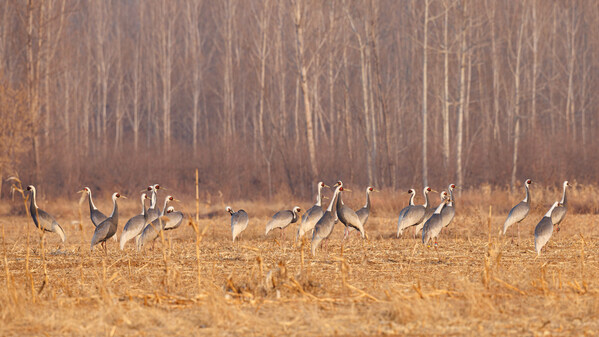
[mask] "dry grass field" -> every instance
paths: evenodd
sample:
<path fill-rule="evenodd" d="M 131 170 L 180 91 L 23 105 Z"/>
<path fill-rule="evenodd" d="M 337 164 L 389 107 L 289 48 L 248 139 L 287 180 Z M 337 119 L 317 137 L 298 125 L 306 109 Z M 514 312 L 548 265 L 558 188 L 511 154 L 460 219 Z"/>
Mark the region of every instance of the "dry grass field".
<path fill-rule="evenodd" d="M 114 241 L 109 241 L 107 255 L 100 249 L 88 251 L 93 229 L 83 206 L 83 226 L 78 225 L 77 201 L 61 204 L 38 200 L 40 207 L 55 215 L 67 233 L 67 242 L 63 245 L 55 234 L 46 234 L 42 242 L 31 220 L 23 215 L 1 217 L 0 332 L 1 336 L 52 335 L 90 335 L 94 336 L 153 335 L 271 335 L 498 335 L 534 336 L 539 335 L 595 335 L 599 329 L 599 237 L 597 208 L 593 189 L 578 187 L 570 193 L 571 208 L 560 232 L 554 234 L 543 254 L 538 259 L 533 251 L 532 233 L 536 224 L 561 191 L 554 189 L 533 189 L 533 201 L 537 206 L 520 226 L 521 239 L 514 226 L 503 239 L 497 234 L 511 205 L 524 195 L 488 188 L 465 192 L 458 198 L 457 215 L 449 229 L 441 234 L 438 249 L 424 247 L 410 232 L 399 240 L 394 237 L 398 212 L 407 201 L 402 193 L 373 194 L 373 214 L 366 226 L 369 240 L 360 240 L 355 233 L 342 244 L 343 227 L 337 224 L 327 251 L 321 251 L 313 258 L 309 251 L 309 243 L 294 245 L 295 225 L 288 227 L 282 240 L 278 230 L 264 238 L 264 226 L 274 208 L 294 205 L 270 204 L 269 208 L 256 202 L 231 203 L 234 208 L 244 207 L 250 214 L 250 225 L 239 241 L 231 244 L 229 218 L 221 202 L 201 206 L 197 236 L 193 226 L 184 224 L 138 254 L 129 243 L 122 252 Z M 137 213 L 136 197 L 122 202 L 119 233 L 127 218 Z M 356 208 L 364 202 L 362 192 L 346 196 L 346 203 Z M 0 209 L 3 214 L 15 213 L 24 206 L 16 197 L 13 203 Z M 195 214 L 194 201 L 177 206 Z M 96 197 L 101 210 L 111 206 Z M 306 210 L 310 203 L 297 203 Z"/>

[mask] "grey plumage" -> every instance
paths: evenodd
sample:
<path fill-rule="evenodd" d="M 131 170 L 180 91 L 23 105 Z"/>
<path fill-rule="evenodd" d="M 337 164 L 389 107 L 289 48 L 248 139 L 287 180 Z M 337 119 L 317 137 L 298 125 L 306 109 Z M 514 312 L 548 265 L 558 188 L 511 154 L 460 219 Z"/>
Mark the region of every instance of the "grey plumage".
<path fill-rule="evenodd" d="M 397 237 L 399 237 L 400 231 L 400 225 L 402 224 L 402 220 L 405 215 L 414 204 L 414 199 L 416 191 L 414 189 L 410 189 L 407 193 L 411 195 L 410 196 L 409 205 L 402 209 L 399 214 L 398 223 Z M 403 233 L 403 229 L 401 229 L 402 234 Z"/>
<path fill-rule="evenodd" d="M 162 230 L 165 228 L 168 218 L 164 216 L 165 211 L 167 208 L 169 201 L 173 201 L 174 199 L 172 196 L 168 195 L 165 199 L 163 210 L 159 216 L 151 222 L 146 225 L 143 230 L 136 243 L 138 251 L 142 250 L 141 249 L 146 243 L 151 242 L 157 238 Z"/>
<path fill-rule="evenodd" d="M 448 197 L 447 192 L 443 191 L 441 194 L 441 202 L 438 207 L 434 210 L 433 214 L 425 223 L 423 227 L 422 236 L 422 243 L 427 244 L 429 240 L 435 239 L 435 246 L 437 243 L 437 238 L 443 227 L 443 220 L 442 211 L 446 205 Z"/>
<path fill-rule="evenodd" d="M 343 190 L 342 185 L 338 185 L 335 190 L 331 201 L 327 209 L 324 213 L 322 217 L 318 220 L 314 228 L 312 237 L 311 246 L 312 255 L 314 256 L 317 249 L 323 240 L 328 239 L 332 232 L 335 224 L 337 220 L 336 207 L 334 207 L 336 203 L 339 192 Z"/>
<path fill-rule="evenodd" d="M 359 219 L 362 224 L 362 226 L 365 226 L 367 221 L 369 217 L 371 205 L 370 198 L 370 193 L 374 191 L 374 187 L 370 186 L 366 188 L 366 202 L 365 206 L 356 211 L 357 216 L 358 215 Z"/>
<path fill-rule="evenodd" d="M 396 237 L 399 237 L 400 234 L 403 234 L 403 230 L 407 228 L 412 226 L 416 226 L 424 222 L 426 211 L 430 208 L 430 204 L 428 198 L 428 193 L 433 190 L 428 186 L 423 189 L 425 200 L 424 205 L 414 205 L 410 207 L 406 210 L 404 215 L 399 219 L 398 223 L 398 227 Z"/>
<path fill-rule="evenodd" d="M 146 210 L 145 207 L 145 199 L 147 199 L 146 193 L 142 193 L 141 197 L 141 201 L 142 209 L 141 213 L 132 217 L 128 221 L 125 225 L 121 234 L 120 243 L 120 249 L 123 250 L 126 242 L 135 237 L 136 238 L 140 235 L 145 225 Z"/>
<path fill-rule="evenodd" d="M 177 228 L 181 225 L 184 215 L 181 211 L 175 211 L 174 207 L 173 206 L 169 206 L 165 215 L 165 216 L 168 220 L 166 222 L 164 226 L 164 230 L 173 230 Z"/>
<path fill-rule="evenodd" d="M 53 232 L 59 235 L 62 241 L 65 242 L 66 236 L 62 228 L 55 219 L 55 218 L 43 210 L 38 207 L 36 203 L 36 188 L 32 185 L 27 186 L 27 190 L 31 191 L 31 197 L 29 210 L 32 218 L 36 227 L 44 232 Z"/>
<path fill-rule="evenodd" d="M 456 187 L 455 184 L 450 184 L 448 188 L 449 192 L 449 199 L 446 205 L 442 210 L 441 213 L 443 225 L 443 227 L 447 227 L 451 222 L 453 219 L 455 215 L 455 201 L 453 191 Z"/>
<path fill-rule="evenodd" d="M 314 205 L 304 213 L 297 233 L 296 240 L 301 238 L 308 232 L 312 230 L 320 218 L 323 216 L 324 212 L 321 205 L 322 201 L 322 193 L 321 195 L 322 188 L 327 187 L 322 181 L 317 184 L 317 196 L 315 205 Z"/>
<path fill-rule="evenodd" d="M 114 236 L 117 230 L 118 224 L 118 210 L 117 199 L 121 197 L 119 193 L 115 193 L 112 195 L 113 205 L 113 210 L 111 216 L 98 225 L 95 230 L 91 241 L 90 250 L 94 251 L 93 250 L 94 246 L 100 243 L 104 243 L 113 236 Z"/>
<path fill-rule="evenodd" d="M 534 234 L 535 240 L 535 249 L 537 253 L 537 256 L 540 255 L 540 252 L 544 246 L 549 240 L 553 232 L 552 212 L 553 212 L 555 208 L 559 206 L 559 202 L 556 201 L 545 215 L 540 221 L 535 228 Z"/>
<path fill-rule="evenodd" d="M 559 225 L 563 220 L 564 219 L 567 212 L 567 187 L 571 186 L 569 185 L 568 181 L 564 181 L 563 186 L 563 192 L 562 199 L 559 205 L 553 210 L 551 218 L 552 218 L 553 225 L 558 227 L 558 231 L 559 229 Z"/>
<path fill-rule="evenodd" d="M 157 191 L 161 187 L 157 184 L 148 187 L 147 190 L 152 193 L 151 194 L 151 202 L 150 206 L 146 212 L 146 217 L 145 226 L 150 223 L 157 219 L 159 216 L 163 214 L 157 206 Z"/>
<path fill-rule="evenodd" d="M 297 206 L 290 210 L 283 210 L 276 213 L 272 218 L 266 225 L 266 229 L 265 236 L 272 230 L 276 228 L 280 228 L 281 230 L 285 228 L 291 224 L 297 222 L 299 217 L 298 213 L 302 210 Z"/>
<path fill-rule="evenodd" d="M 349 228 L 353 228 L 357 230 L 361 233 L 362 238 L 364 238 L 365 234 L 363 226 L 357 214 L 350 208 L 343 203 L 342 198 L 342 190 L 338 191 L 336 206 L 337 212 L 337 216 L 341 222 L 345 225 L 346 229 L 345 230 L 345 237 L 347 235 Z"/>
<path fill-rule="evenodd" d="M 249 217 L 247 213 L 242 209 L 241 209 L 236 212 L 233 211 L 231 207 L 227 206 L 226 211 L 231 214 L 231 225 L 232 241 L 234 242 L 237 237 L 247 228 L 249 221 Z"/>
<path fill-rule="evenodd" d="M 81 192 L 85 193 L 88 195 L 88 199 L 90 211 L 90 218 L 92 222 L 92 223 L 96 228 L 102 221 L 106 220 L 107 216 L 105 215 L 100 211 L 99 211 L 93 202 L 92 197 L 91 189 L 88 187 L 84 187 L 84 188 Z"/>
<path fill-rule="evenodd" d="M 508 228 L 512 225 L 520 222 L 524 220 L 528 214 L 530 210 L 530 196 L 529 187 L 532 182 L 529 178 L 525 182 L 526 195 L 525 198 L 511 209 L 505 222 L 503 228 L 503 234 L 504 236 Z"/>

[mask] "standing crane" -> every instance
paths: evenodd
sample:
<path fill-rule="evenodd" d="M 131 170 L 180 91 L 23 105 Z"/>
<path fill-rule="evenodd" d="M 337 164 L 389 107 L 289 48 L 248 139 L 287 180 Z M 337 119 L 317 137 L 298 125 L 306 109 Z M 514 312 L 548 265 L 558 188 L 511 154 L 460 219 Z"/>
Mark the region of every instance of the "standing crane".
<path fill-rule="evenodd" d="M 411 195 L 410 196 L 409 205 L 402 209 L 399 214 L 398 225 L 398 229 L 399 231 L 399 226 L 402 221 L 402 219 L 411 207 L 414 206 L 414 200 L 416 192 L 414 189 L 409 189 L 407 193 Z M 399 237 L 399 235 L 396 236 Z"/>
<path fill-rule="evenodd" d="M 266 225 L 266 229 L 265 236 L 272 230 L 276 228 L 281 228 L 281 237 L 282 235 L 282 230 L 289 226 L 289 225 L 298 221 L 299 215 L 298 213 L 301 212 L 301 208 L 297 206 L 290 210 L 283 210 L 276 213 L 272 218 Z"/>
<path fill-rule="evenodd" d="M 365 237 L 365 234 L 363 226 L 357 214 L 350 208 L 343 203 L 342 196 L 342 189 L 338 193 L 337 200 L 336 204 L 337 216 L 341 222 L 345 225 L 344 239 L 346 238 L 349 232 L 350 227 L 358 230 L 363 238 Z M 343 185 L 340 180 L 336 185 Z"/>
<path fill-rule="evenodd" d="M 399 219 L 398 223 L 398 227 L 396 237 L 400 236 L 406 228 L 418 225 L 424 221 L 426 210 L 430 208 L 428 197 L 428 193 L 433 191 L 430 187 L 426 186 L 423 190 L 423 192 L 425 199 L 425 203 L 422 205 L 414 205 L 408 208 L 403 216 Z"/>
<path fill-rule="evenodd" d="M 447 227 L 451 222 L 453 219 L 455 215 L 455 201 L 453 191 L 456 187 L 456 185 L 451 183 L 448 187 L 449 193 L 449 200 L 445 207 L 443 208 L 441 213 L 442 217 L 443 227 Z"/>
<path fill-rule="evenodd" d="M 362 224 L 364 227 L 369 217 L 370 209 L 371 208 L 370 193 L 375 191 L 374 187 L 370 186 L 366 188 L 366 201 L 365 206 L 358 210 L 356 212 Z"/>
<path fill-rule="evenodd" d="M 55 219 L 54 217 L 38 207 L 36 203 L 36 190 L 33 185 L 29 185 L 26 190 L 31 191 L 31 198 L 29 211 L 32 218 L 36 227 L 41 230 L 42 234 L 46 232 L 53 232 L 59 235 L 63 243 L 65 242 L 66 238 L 64 231 Z"/>
<path fill-rule="evenodd" d="M 165 231 L 169 230 L 173 230 L 177 228 L 181 225 L 184 215 L 181 211 L 175 211 L 174 207 L 170 205 L 167 209 L 166 214 L 164 215 L 167 219 L 164 225 L 164 229 Z"/>
<path fill-rule="evenodd" d="M 249 217 L 247 213 L 242 208 L 235 213 L 230 206 L 226 206 L 226 211 L 230 213 L 231 217 L 231 225 L 232 241 L 234 242 L 237 237 L 247 228 L 249 221 Z"/>
<path fill-rule="evenodd" d="M 106 241 L 116 234 L 118 224 L 118 213 L 117 198 L 126 198 L 118 193 L 114 193 L 112 196 L 113 206 L 113 210 L 111 216 L 99 224 L 96 228 L 93 235 L 90 248 L 93 252 L 93 247 L 99 243 L 102 243 L 106 254 L 107 250 Z"/>
<path fill-rule="evenodd" d="M 503 226 L 503 235 L 505 235 L 508 228 L 512 225 L 516 223 L 518 224 L 518 238 L 520 238 L 519 223 L 525 219 L 528 214 L 530 210 L 530 194 L 529 187 L 532 183 L 532 180 L 528 179 L 525 182 L 526 195 L 525 198 L 511 209 L 505 222 Z"/>
<path fill-rule="evenodd" d="M 137 242 L 137 249 L 139 252 L 144 245 L 149 242 L 154 241 L 165 227 L 168 219 L 164 216 L 169 202 L 175 200 L 170 194 L 165 199 L 164 206 L 162 211 L 160 215 L 154 220 L 145 226 Z"/>
<path fill-rule="evenodd" d="M 446 191 L 442 191 L 441 194 L 441 202 L 435 210 L 433 214 L 425 223 L 423 227 L 422 236 L 422 243 L 426 245 L 430 240 L 434 239 L 435 248 L 437 245 L 437 238 L 440 232 L 443 227 L 443 220 L 442 211 L 449 201 L 449 197 Z"/>
<path fill-rule="evenodd" d="M 337 201 L 338 194 L 343 190 L 342 184 L 337 185 L 330 203 L 327 209 L 324 213 L 322 217 L 319 219 L 314 228 L 311 244 L 311 248 L 312 254 L 314 257 L 317 247 L 321 244 L 322 240 L 327 240 L 327 241 L 333 230 L 334 226 L 338 219 L 337 217 L 335 205 Z"/>
<path fill-rule="evenodd" d="M 552 221 L 555 227 L 556 225 L 557 227 L 557 231 L 561 230 L 560 229 L 559 225 L 563 220 L 564 219 L 567 212 L 567 198 L 566 193 L 567 189 L 570 185 L 568 181 L 564 181 L 563 186 L 563 193 L 561 201 L 557 207 L 553 210 L 552 215 Z"/>
<path fill-rule="evenodd" d="M 322 216 L 324 212 L 321 205 L 322 201 L 322 189 L 329 186 L 322 182 L 317 183 L 317 191 L 316 204 L 306 211 L 302 217 L 302 220 L 297 233 L 296 240 L 302 238 L 305 234 L 313 229 L 315 225 Z"/>
<path fill-rule="evenodd" d="M 145 203 L 145 199 L 147 199 L 147 194 L 142 192 L 141 197 L 141 204 L 142 208 L 141 213 L 132 217 L 128 221 L 125 225 L 121 234 L 120 243 L 120 249 L 123 250 L 125 245 L 127 241 L 135 237 L 137 241 L 144 227 L 145 223 L 146 212 Z"/>
<path fill-rule="evenodd" d="M 561 206 L 557 200 L 545 215 L 540 221 L 535 228 L 534 235 L 535 245 L 535 249 L 537 253 L 537 257 L 539 256 L 541 251 L 544 246 L 549 240 L 553 232 L 552 214 L 554 210 L 557 207 Z"/>

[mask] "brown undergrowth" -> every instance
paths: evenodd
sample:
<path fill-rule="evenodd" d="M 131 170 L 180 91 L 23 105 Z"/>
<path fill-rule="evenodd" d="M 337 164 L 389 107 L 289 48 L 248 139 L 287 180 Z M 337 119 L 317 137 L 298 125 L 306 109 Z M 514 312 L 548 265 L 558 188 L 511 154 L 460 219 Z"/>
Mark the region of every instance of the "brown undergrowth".
<path fill-rule="evenodd" d="M 366 226 L 370 240 L 361 240 L 353 232 L 349 240 L 341 241 L 343 226 L 337 225 L 326 250 L 319 250 L 316 257 L 310 256 L 309 241 L 294 242 L 296 226 L 292 224 L 281 236 L 277 230 L 264 237 L 264 226 L 272 209 L 252 212 L 252 203 L 240 203 L 250 213 L 250 225 L 239 242 L 231 243 L 228 215 L 223 211 L 210 219 L 205 216 L 213 207 L 216 212 L 220 205 L 202 206 L 200 223 L 186 221 L 178 230 L 168 233 L 138 254 L 130 243 L 120 252 L 116 243 L 109 241 L 107 255 L 100 249 L 88 251 L 94 226 L 85 218 L 81 228 L 77 221 L 77 203 L 58 211 L 58 218 L 68 236 L 65 245 L 52 232 L 44 235 L 44 246 L 30 219 L 22 216 L 0 218 L 1 239 L 0 310 L 0 335 L 219 335 L 377 335 L 381 334 L 492 335 L 554 335 L 591 334 L 599 330 L 599 272 L 597 215 L 571 213 L 538 259 L 533 251 L 532 231 L 545 210 L 536 207 L 520 226 L 521 238 L 512 227 L 505 238 L 497 235 L 510 202 L 521 199 L 517 192 L 492 208 L 473 205 L 475 196 L 465 192 L 455 220 L 441 235 L 438 248 L 423 247 L 409 229 L 400 240 L 394 237 L 397 218 L 386 208 L 395 202 L 379 195 L 373 198 L 375 213 Z M 120 231 L 126 218 L 138 212 L 134 206 L 122 207 Z M 346 198 L 357 209 L 361 195 Z M 52 211 L 53 203 L 39 207 Z M 591 205 L 573 209 L 594 209 Z"/>

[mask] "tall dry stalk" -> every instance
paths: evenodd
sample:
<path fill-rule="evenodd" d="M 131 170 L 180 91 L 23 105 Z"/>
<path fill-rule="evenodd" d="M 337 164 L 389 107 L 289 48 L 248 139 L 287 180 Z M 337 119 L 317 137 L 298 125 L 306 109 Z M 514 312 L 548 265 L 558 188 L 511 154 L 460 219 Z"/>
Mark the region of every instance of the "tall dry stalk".
<path fill-rule="evenodd" d="M 204 226 L 204 227 L 201 233 L 199 229 L 199 224 L 191 219 L 189 221 L 189 225 L 191 225 L 196 235 L 195 246 L 196 250 L 197 270 L 198 295 L 200 295 L 202 289 L 201 280 L 201 272 L 200 249 L 200 244 L 209 226 Z"/>
<path fill-rule="evenodd" d="M 169 276 L 168 259 L 164 236 L 164 230 L 160 230 L 159 233 L 161 241 L 162 251 L 164 266 L 164 278 L 163 282 L 165 287 L 166 292 L 168 295 L 169 289 Z M 162 229 L 162 222 L 168 220 L 168 219 L 162 220 L 164 219 L 160 218 L 160 225 Z"/>
<path fill-rule="evenodd" d="M 29 285 L 32 303 L 36 303 L 36 295 L 35 290 L 34 279 L 30 269 L 30 233 L 29 226 L 25 226 L 26 228 L 26 247 L 25 266 L 25 270 L 26 276 L 29 281 Z M 12 176 L 6 180 L 11 182 L 11 194 L 14 199 L 14 193 L 15 191 L 20 193 L 22 197 L 25 213 L 26 215 L 28 211 L 27 202 L 29 197 L 25 195 L 23 188 L 21 180 L 16 176 Z"/>

